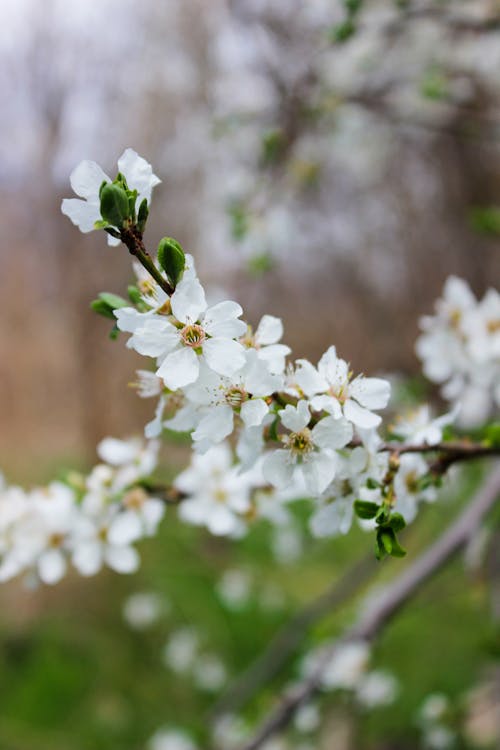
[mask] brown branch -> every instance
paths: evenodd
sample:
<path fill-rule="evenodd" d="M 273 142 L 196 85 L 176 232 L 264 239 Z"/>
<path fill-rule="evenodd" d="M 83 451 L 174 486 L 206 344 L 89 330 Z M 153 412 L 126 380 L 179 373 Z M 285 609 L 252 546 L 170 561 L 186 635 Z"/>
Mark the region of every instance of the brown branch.
<path fill-rule="evenodd" d="M 361 640 L 372 641 L 384 627 L 414 595 L 426 581 L 434 575 L 471 539 L 481 522 L 500 496 L 500 466 L 489 474 L 482 487 L 471 502 L 460 515 L 432 546 L 379 594 L 376 604 L 360 616 L 358 622 L 346 632 L 344 636 L 330 648 L 314 672 L 285 696 L 279 705 L 263 723 L 252 738 L 242 746 L 239 750 L 257 750 L 272 736 L 289 725 L 299 707 L 306 703 L 320 690 L 324 669 L 341 646 L 348 642 Z"/>
<path fill-rule="evenodd" d="M 171 296 L 175 290 L 170 284 L 162 275 L 154 263 L 147 251 L 143 241 L 142 234 L 136 226 L 131 226 L 121 230 L 120 237 L 122 241 L 126 246 L 131 254 L 137 259 L 165 292 Z"/>

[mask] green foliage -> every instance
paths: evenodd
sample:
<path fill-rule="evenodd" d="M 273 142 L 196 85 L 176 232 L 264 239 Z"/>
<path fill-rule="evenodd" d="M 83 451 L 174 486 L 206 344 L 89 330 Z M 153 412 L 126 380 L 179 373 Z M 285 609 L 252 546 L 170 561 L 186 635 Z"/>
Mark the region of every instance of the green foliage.
<path fill-rule="evenodd" d="M 234 239 L 238 241 L 242 241 L 248 233 L 248 227 L 249 223 L 248 216 L 245 206 L 240 201 L 235 201 L 228 207 L 228 212 L 230 220 L 231 229 L 231 233 Z"/>

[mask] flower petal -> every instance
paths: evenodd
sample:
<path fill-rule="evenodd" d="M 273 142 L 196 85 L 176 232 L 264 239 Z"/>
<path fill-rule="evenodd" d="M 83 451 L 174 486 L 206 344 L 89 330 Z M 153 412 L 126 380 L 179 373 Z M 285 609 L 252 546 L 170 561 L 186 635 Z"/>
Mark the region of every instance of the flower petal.
<path fill-rule="evenodd" d="M 366 409 L 353 400 L 348 398 L 344 405 L 344 414 L 347 419 L 357 426 L 363 428 L 372 428 L 378 426 L 382 420 L 380 416 Z"/>
<path fill-rule="evenodd" d="M 318 422 L 312 431 L 313 439 L 316 445 L 323 449 L 339 449 L 344 447 L 351 441 L 353 434 L 352 424 L 345 418 L 336 419 L 333 417 L 325 417 Z"/>
<path fill-rule="evenodd" d="M 276 450 L 265 457 L 262 467 L 263 475 L 267 482 L 278 488 L 283 488 L 289 485 L 292 480 L 295 467 L 290 461 L 289 451 L 284 450 Z"/>
<path fill-rule="evenodd" d="M 332 452 L 324 451 L 310 454 L 300 467 L 304 478 L 307 490 L 314 496 L 320 495 L 327 487 L 334 478 L 336 470 L 336 455 Z"/>
<path fill-rule="evenodd" d="M 206 304 L 205 293 L 198 279 L 194 278 L 183 278 L 179 283 L 174 293 L 171 298 L 172 311 L 175 317 L 182 323 L 195 323 L 206 309 Z"/>
<path fill-rule="evenodd" d="M 203 441 L 207 440 L 212 445 L 220 442 L 232 432 L 233 428 L 233 412 L 231 408 L 228 404 L 220 404 L 210 409 L 206 415 L 201 419 L 196 430 L 192 434 L 193 441 Z"/>
<path fill-rule="evenodd" d="M 293 432 L 300 432 L 306 427 L 309 422 L 311 417 L 308 405 L 305 400 L 300 400 L 295 407 L 289 404 L 282 410 L 278 412 L 281 422 L 285 427 Z"/>
<path fill-rule="evenodd" d="M 265 346 L 276 343 L 283 337 L 283 324 L 280 318 L 270 315 L 264 315 L 261 319 L 255 333 L 255 341 L 260 346 Z"/>
<path fill-rule="evenodd" d="M 70 180 L 71 186 L 76 195 L 89 200 L 99 201 L 99 190 L 103 181 L 110 182 L 110 179 L 96 162 L 88 160 L 84 160 L 74 169 L 70 176 Z"/>
<path fill-rule="evenodd" d="M 241 418 L 246 426 L 247 427 L 257 426 L 261 424 L 264 418 L 270 409 L 263 399 L 255 399 L 249 400 L 243 403 L 241 407 L 240 414 Z"/>
<path fill-rule="evenodd" d="M 379 378 L 367 378 L 360 376 L 351 382 L 349 389 L 349 395 L 357 401 L 362 406 L 369 409 L 381 409 L 386 407 L 390 397 L 390 383 L 386 380 Z"/>
<path fill-rule="evenodd" d="M 75 226 L 79 228 L 82 233 L 88 233 L 95 229 L 95 222 L 101 218 L 98 204 L 78 199 L 63 199 L 61 205 L 61 212 L 69 218 Z"/>
<path fill-rule="evenodd" d="M 199 364 L 198 357 L 192 349 L 184 347 L 169 353 L 155 374 L 164 381 L 166 386 L 172 390 L 176 390 L 196 381 L 199 373 Z"/>
<path fill-rule="evenodd" d="M 203 346 L 203 352 L 206 361 L 209 367 L 219 374 L 224 375 L 231 376 L 244 366 L 245 362 L 245 356 L 244 349 L 241 344 L 230 339 L 222 338 L 211 338 L 206 341 Z"/>

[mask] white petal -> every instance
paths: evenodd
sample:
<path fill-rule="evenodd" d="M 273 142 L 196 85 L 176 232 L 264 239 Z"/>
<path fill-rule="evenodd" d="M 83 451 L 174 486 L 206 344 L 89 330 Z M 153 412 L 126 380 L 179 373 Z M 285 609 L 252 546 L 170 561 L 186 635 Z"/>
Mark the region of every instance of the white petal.
<path fill-rule="evenodd" d="M 380 409 L 386 407 L 390 397 L 390 383 L 384 379 L 378 378 L 370 378 L 358 377 L 352 381 L 349 387 L 349 395 L 353 398 L 360 404 L 369 409 Z"/>
<path fill-rule="evenodd" d="M 47 584 L 55 584 L 63 577 L 66 571 L 66 560 L 63 552 L 59 549 L 50 549 L 43 553 L 39 559 L 38 564 L 38 572 L 41 580 Z"/>
<path fill-rule="evenodd" d="M 325 417 L 318 422 L 312 431 L 313 439 L 316 445 L 323 449 L 339 449 L 344 447 L 351 441 L 353 434 L 352 424 L 345 418 L 336 419 L 332 417 Z"/>
<path fill-rule="evenodd" d="M 324 395 L 318 395 L 310 400 L 310 406 L 315 411 L 326 411 L 336 418 L 340 418 L 342 415 L 342 409 L 338 400 L 332 396 Z"/>
<path fill-rule="evenodd" d="M 168 429 L 181 432 L 186 432 L 190 431 L 195 427 L 198 420 L 196 411 L 192 405 L 188 404 L 180 408 L 172 418 L 164 421 L 164 426 Z"/>
<path fill-rule="evenodd" d="M 144 356 L 157 357 L 161 356 L 171 351 L 179 343 L 180 337 L 174 326 L 167 321 L 162 320 L 157 317 L 149 317 L 144 319 L 143 325 L 137 328 L 126 345 Z"/>
<path fill-rule="evenodd" d="M 149 203 L 151 199 L 151 193 L 153 188 L 162 181 L 157 176 L 153 174 L 151 165 L 145 159 L 141 157 L 132 149 L 128 148 L 124 152 L 118 161 L 118 167 L 125 177 L 128 185 L 130 189 L 139 191 L 138 204 L 145 197 Z"/>
<path fill-rule="evenodd" d="M 271 373 L 283 373 L 285 366 L 285 359 L 287 355 L 291 353 L 290 347 L 280 344 L 273 344 L 258 350 L 258 357 L 264 361 L 265 361 Z"/>
<path fill-rule="evenodd" d="M 284 450 L 276 450 L 265 457 L 262 467 L 263 475 L 267 482 L 279 488 L 283 488 L 289 485 L 292 481 L 294 470 L 294 466 L 290 461 L 289 451 Z"/>
<path fill-rule="evenodd" d="M 321 393 L 328 390 L 328 383 L 326 380 L 310 362 L 304 359 L 302 359 L 297 361 L 297 366 L 295 374 L 295 378 L 297 383 L 306 396 L 310 397 L 318 393 Z"/>
<path fill-rule="evenodd" d="M 80 573 L 81 575 L 90 576 L 98 572 L 102 565 L 102 550 L 101 545 L 97 542 L 88 542 L 78 544 L 75 549 L 72 558 L 73 564 Z"/>
<path fill-rule="evenodd" d="M 108 539 L 111 545 L 123 545 L 128 544 L 142 537 L 142 525 L 139 515 L 133 511 L 125 511 L 118 514 L 111 523 L 108 530 Z"/>
<path fill-rule="evenodd" d="M 322 452 L 310 454 L 300 467 L 306 484 L 307 489 L 312 495 L 317 496 L 321 494 L 331 482 L 335 475 L 336 469 L 336 455 L 332 452 L 322 451 Z"/>
<path fill-rule="evenodd" d="M 156 531 L 158 526 L 165 514 L 165 505 L 162 501 L 155 498 L 149 498 L 144 504 L 142 511 L 142 517 L 144 533 L 150 536 L 157 532 Z"/>
<path fill-rule="evenodd" d="M 87 233 L 95 229 L 95 222 L 101 218 L 99 206 L 97 204 L 78 199 L 63 199 L 61 205 L 61 212 L 69 218 L 75 226 L 79 227 L 80 232 Z"/>
<path fill-rule="evenodd" d="M 213 444 L 220 442 L 232 432 L 233 428 L 233 413 L 231 407 L 226 404 L 221 404 L 210 409 L 208 413 L 200 421 L 197 428 L 192 434 L 192 438 L 196 441 L 207 440 Z"/>
<path fill-rule="evenodd" d="M 138 553 L 133 547 L 127 546 L 107 546 L 105 550 L 105 559 L 108 566 L 117 572 L 127 574 L 135 572 L 139 568 L 140 560 Z"/>
<path fill-rule="evenodd" d="M 244 325 L 243 332 L 237 335 L 243 335 L 246 330 L 246 325 L 241 321 L 236 321 L 243 311 L 240 305 L 233 301 L 223 301 L 207 309 L 204 318 L 204 329 L 210 334 L 215 336 L 226 335 L 217 331 L 217 327 L 222 324 L 229 323 L 237 323 L 238 330 L 241 330 L 241 325 Z"/>
<path fill-rule="evenodd" d="M 203 353 L 208 366 L 216 372 L 222 375 L 231 376 L 244 366 L 245 362 L 245 355 L 244 348 L 237 342 L 230 339 L 220 338 L 213 338 L 207 340 L 203 345 Z"/>
<path fill-rule="evenodd" d="M 71 187 L 76 194 L 82 198 L 98 201 L 99 193 L 99 189 L 103 181 L 110 182 L 110 179 L 96 162 L 87 160 L 83 160 L 72 172 L 70 178 Z"/>
<path fill-rule="evenodd" d="M 372 428 L 377 426 L 382 422 L 381 417 L 366 409 L 358 404 L 353 399 L 348 399 L 344 405 L 344 414 L 347 419 L 356 425 L 362 428 Z"/>
<path fill-rule="evenodd" d="M 176 390 L 196 381 L 199 373 L 199 364 L 198 357 L 192 349 L 184 347 L 167 355 L 167 356 L 156 373 L 158 377 L 162 378 L 166 386 L 172 390 Z"/>
<path fill-rule="evenodd" d="M 171 298 L 172 311 L 175 317 L 182 323 L 195 323 L 206 309 L 206 302 L 204 290 L 197 278 L 183 278 L 180 282 Z"/>
<path fill-rule="evenodd" d="M 221 536 L 233 533 L 239 525 L 237 517 L 225 506 L 221 504 L 219 506 L 212 508 L 210 514 L 207 518 L 206 521 L 208 529 L 215 535 Z"/>
<path fill-rule="evenodd" d="M 255 341 L 260 346 L 265 346 L 276 343 L 283 337 L 283 324 L 280 318 L 270 315 L 264 315 L 261 320 L 257 328 L 255 335 Z"/>
<path fill-rule="evenodd" d="M 306 401 L 302 400 L 298 402 L 296 407 L 289 404 L 282 410 L 278 412 L 282 423 L 285 427 L 293 432 L 300 432 L 306 427 L 309 422 L 311 417 L 308 405 Z"/>
<path fill-rule="evenodd" d="M 323 377 L 332 385 L 338 387 L 342 386 L 347 382 L 349 369 L 345 360 L 338 358 L 335 346 L 331 346 L 322 356 L 318 364 L 318 370 Z"/>
<path fill-rule="evenodd" d="M 332 536 L 336 536 L 339 534 L 346 534 L 349 530 L 352 524 L 353 512 L 353 503 L 351 499 L 346 500 L 339 498 L 317 510 L 311 518 L 309 523 L 312 534 L 317 538 Z"/>
<path fill-rule="evenodd" d="M 135 308 L 129 307 L 125 307 L 114 310 L 114 314 L 117 321 L 117 327 L 124 332 L 134 333 L 136 329 L 144 325 L 146 320 L 150 317 L 151 313 L 140 313 Z"/>
<path fill-rule="evenodd" d="M 267 415 L 269 408 L 263 399 L 253 399 L 247 401 L 242 404 L 240 412 L 241 417 L 244 423 L 248 427 L 257 426 L 261 424 L 265 416 Z"/>

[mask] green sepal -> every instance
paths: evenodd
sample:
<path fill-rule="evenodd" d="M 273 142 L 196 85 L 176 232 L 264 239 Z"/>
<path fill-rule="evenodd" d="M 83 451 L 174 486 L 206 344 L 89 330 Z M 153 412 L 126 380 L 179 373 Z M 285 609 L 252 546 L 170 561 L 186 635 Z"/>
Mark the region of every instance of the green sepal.
<path fill-rule="evenodd" d="M 123 226 L 124 221 L 129 217 L 129 202 L 127 192 L 117 184 L 104 184 L 101 193 L 100 210 L 102 218 L 110 225 L 119 229 Z"/>
<path fill-rule="evenodd" d="M 110 183 L 106 180 L 104 180 L 101 184 L 99 190 L 99 197 L 100 199 L 102 194 L 103 188 Z"/>
<path fill-rule="evenodd" d="M 161 267 L 165 272 L 174 289 L 182 276 L 185 266 L 185 255 L 181 245 L 173 238 L 169 237 L 165 237 L 160 240 L 157 252 L 158 261 Z"/>
<path fill-rule="evenodd" d="M 354 502 L 354 510 L 357 516 L 362 519 L 372 519 L 378 514 L 379 507 L 376 503 L 357 499 Z"/>
<path fill-rule="evenodd" d="M 120 233 L 114 229 L 108 226 L 106 226 L 103 230 L 113 237 L 117 239 L 121 239 Z"/>
<path fill-rule="evenodd" d="M 138 288 L 134 285 L 129 285 L 127 288 L 127 293 L 130 300 L 133 304 L 139 304 L 141 301 L 141 294 Z"/>
<path fill-rule="evenodd" d="M 146 224 L 149 214 L 149 210 L 148 203 L 145 197 L 141 202 L 138 210 L 137 221 L 137 225 L 140 232 L 143 233 L 145 229 Z"/>
<path fill-rule="evenodd" d="M 369 477 L 366 481 L 366 485 L 368 489 L 372 490 L 380 488 L 381 484 L 378 480 L 376 480 L 373 478 Z"/>
<path fill-rule="evenodd" d="M 137 190 L 127 191 L 128 199 L 128 216 L 135 222 L 135 208 L 138 195 Z"/>
<path fill-rule="evenodd" d="M 114 341 L 117 340 L 118 337 L 120 333 L 120 331 L 116 324 L 115 324 L 111 330 L 109 334 L 109 338 Z"/>
<path fill-rule="evenodd" d="M 270 439 L 277 442 L 279 439 L 277 431 L 277 428 L 280 421 L 279 417 L 277 416 L 273 421 L 269 427 L 269 435 Z"/>

